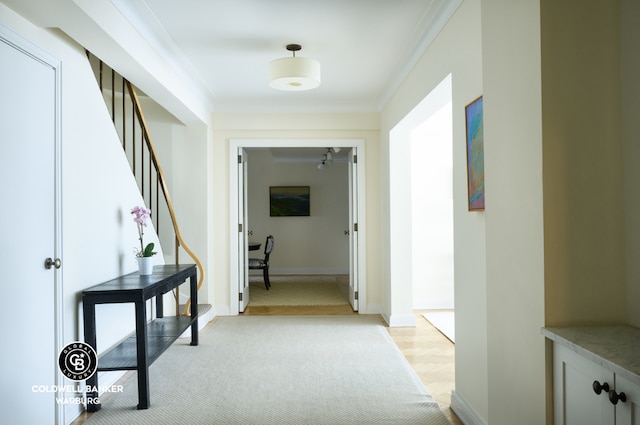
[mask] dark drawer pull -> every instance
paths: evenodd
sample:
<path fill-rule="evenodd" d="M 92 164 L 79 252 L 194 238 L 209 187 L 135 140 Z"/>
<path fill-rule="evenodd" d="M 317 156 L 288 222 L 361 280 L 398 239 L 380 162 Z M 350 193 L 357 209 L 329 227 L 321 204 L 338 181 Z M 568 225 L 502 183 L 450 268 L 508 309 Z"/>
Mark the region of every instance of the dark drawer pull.
<path fill-rule="evenodd" d="M 611 390 L 610 392 L 609 390 L 609 399 L 612 404 L 616 405 L 619 402 L 617 401 L 626 402 L 626 399 L 627 401 L 626 395 L 623 391 L 618 394 L 615 390 Z"/>
<path fill-rule="evenodd" d="M 610 388 L 608 383 L 599 384 L 601 383 L 597 380 L 593 382 L 593 389 L 596 394 L 601 394 L 602 391 L 609 392 Z"/>

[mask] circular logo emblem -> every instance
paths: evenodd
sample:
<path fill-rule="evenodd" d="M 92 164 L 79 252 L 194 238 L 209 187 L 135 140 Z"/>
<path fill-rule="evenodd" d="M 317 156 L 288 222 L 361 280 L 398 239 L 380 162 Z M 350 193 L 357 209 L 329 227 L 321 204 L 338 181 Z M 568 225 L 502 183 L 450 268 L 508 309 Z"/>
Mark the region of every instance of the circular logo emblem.
<path fill-rule="evenodd" d="M 83 342 L 78 341 L 67 344 L 61 351 L 58 358 L 59 367 L 62 373 L 69 379 L 73 381 L 81 381 L 90 378 L 97 370 L 97 355 L 94 349 L 89 345 Z"/>

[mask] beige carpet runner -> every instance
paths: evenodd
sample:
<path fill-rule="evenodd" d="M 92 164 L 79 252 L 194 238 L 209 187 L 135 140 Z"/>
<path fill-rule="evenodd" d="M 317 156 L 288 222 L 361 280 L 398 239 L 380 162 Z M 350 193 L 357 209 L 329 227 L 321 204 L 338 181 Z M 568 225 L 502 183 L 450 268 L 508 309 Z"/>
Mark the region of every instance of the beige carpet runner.
<path fill-rule="evenodd" d="M 147 410 L 136 410 L 137 398 L 136 379 L 126 381 L 124 393 L 118 393 L 103 403 L 102 410 L 93 414 L 86 423 L 91 425 L 112 424 L 176 424 L 335 425 L 360 424 L 399 425 L 447 425 L 448 421 L 393 342 L 377 316 L 247 316 L 222 317 L 200 335 L 201 345 L 190 347 L 187 340 L 179 340 L 162 355 L 150 368 L 151 407 Z"/>

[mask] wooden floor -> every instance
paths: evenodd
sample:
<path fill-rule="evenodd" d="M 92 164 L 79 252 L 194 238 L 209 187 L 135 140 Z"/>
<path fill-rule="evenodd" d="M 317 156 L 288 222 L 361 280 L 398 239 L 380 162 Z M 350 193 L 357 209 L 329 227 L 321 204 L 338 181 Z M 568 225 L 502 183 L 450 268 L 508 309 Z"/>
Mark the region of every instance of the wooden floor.
<path fill-rule="evenodd" d="M 415 311 L 417 326 L 408 328 L 387 328 L 390 335 L 425 386 L 432 395 L 451 424 L 456 425 L 464 425 L 450 408 L 451 392 L 455 387 L 454 344 L 422 317 L 420 311 Z M 254 307 L 248 306 L 243 315 L 338 315 L 357 314 L 348 306 L 276 306 Z"/>
<path fill-rule="evenodd" d="M 450 408 L 451 393 L 455 386 L 455 345 L 434 327 L 422 316 L 420 311 L 415 311 L 416 321 L 416 328 L 387 328 L 391 336 L 425 386 L 432 395 L 451 424 L 458 425 L 464 425 Z"/>

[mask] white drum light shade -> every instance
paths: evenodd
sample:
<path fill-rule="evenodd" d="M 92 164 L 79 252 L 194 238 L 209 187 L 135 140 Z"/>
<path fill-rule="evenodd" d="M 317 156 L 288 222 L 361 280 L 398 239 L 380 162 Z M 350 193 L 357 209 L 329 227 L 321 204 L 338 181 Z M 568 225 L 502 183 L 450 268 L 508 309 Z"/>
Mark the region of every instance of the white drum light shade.
<path fill-rule="evenodd" d="M 269 74 L 270 86 L 279 90 L 292 91 L 301 91 L 313 89 L 320 85 L 320 65 L 318 61 L 307 58 L 295 57 L 295 52 L 300 49 L 300 45 L 288 45 L 287 49 L 293 52 L 294 56 L 272 60 L 269 64 Z"/>

